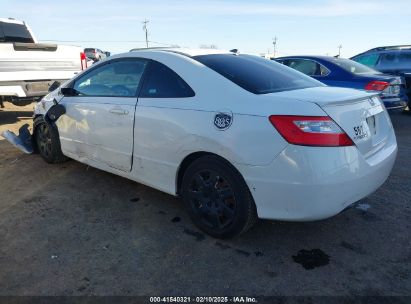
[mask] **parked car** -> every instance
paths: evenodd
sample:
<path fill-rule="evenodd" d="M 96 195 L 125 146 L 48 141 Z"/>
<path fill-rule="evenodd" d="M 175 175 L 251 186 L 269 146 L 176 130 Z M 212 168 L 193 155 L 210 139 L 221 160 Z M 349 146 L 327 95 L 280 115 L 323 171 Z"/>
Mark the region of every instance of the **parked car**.
<path fill-rule="evenodd" d="M 215 237 L 224 238 L 236 236 L 248 230 L 258 218 L 297 221 L 317 220 L 332 216 L 376 190 L 388 178 L 396 157 L 397 145 L 390 119 L 377 94 L 371 94 L 357 90 L 329 87 L 314 79 L 275 62 L 254 56 L 213 50 L 166 49 L 131 52 L 113 56 L 83 72 L 47 96 L 36 106 L 34 114 L 34 140 L 41 156 L 49 163 L 62 162 L 68 157 L 98 168 L 136 181 L 173 195 L 182 197 L 191 218 L 200 229 Z"/>
<path fill-rule="evenodd" d="M 84 51 L 88 59 L 92 60 L 95 62 L 102 60 L 107 58 L 107 54 L 101 50 L 97 48 L 85 48 Z"/>
<path fill-rule="evenodd" d="M 325 56 L 288 56 L 274 59 L 278 62 L 295 69 L 320 81 L 330 86 L 344 87 L 358 89 L 373 92 L 379 92 L 380 96 L 388 110 L 402 110 L 407 107 L 408 99 L 406 92 L 405 84 L 401 77 L 397 76 L 383 74 L 366 66 L 351 60 L 347 59 Z"/>
<path fill-rule="evenodd" d="M 0 103 L 7 100 L 17 105 L 25 105 L 35 100 L 39 100 L 48 93 L 48 88 L 53 82 L 57 80 L 61 82 L 70 79 L 77 73 L 86 68 L 85 57 L 80 47 L 43 43 L 38 43 L 31 30 L 25 22 L 8 18 L 9 19 L 0 18 Z"/>
<path fill-rule="evenodd" d="M 401 46 L 392 46 L 378 47 L 367 51 L 351 58 L 353 60 L 368 66 L 374 69 L 384 73 L 401 76 L 405 78 L 406 85 L 408 92 L 408 96 L 411 101 L 411 45 L 403 45 Z"/>

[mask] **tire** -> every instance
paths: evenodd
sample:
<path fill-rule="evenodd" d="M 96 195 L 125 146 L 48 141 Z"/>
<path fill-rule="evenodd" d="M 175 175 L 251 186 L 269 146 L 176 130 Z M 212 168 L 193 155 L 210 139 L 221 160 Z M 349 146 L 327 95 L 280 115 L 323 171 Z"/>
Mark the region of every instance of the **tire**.
<path fill-rule="evenodd" d="M 214 237 L 223 239 L 236 237 L 250 229 L 255 223 L 257 219 L 257 214 L 254 202 L 248 187 L 239 172 L 230 164 L 226 161 L 216 156 L 204 156 L 194 161 L 187 169 L 184 174 L 181 187 L 181 194 L 187 210 L 190 217 L 196 226 L 206 233 Z"/>
<path fill-rule="evenodd" d="M 34 121 L 34 130 L 35 142 L 37 150 L 41 156 L 47 163 L 51 163 L 53 164 L 57 163 L 61 163 L 69 159 L 62 154 L 59 136 L 57 129 L 45 121 L 43 117 L 37 117 Z"/>

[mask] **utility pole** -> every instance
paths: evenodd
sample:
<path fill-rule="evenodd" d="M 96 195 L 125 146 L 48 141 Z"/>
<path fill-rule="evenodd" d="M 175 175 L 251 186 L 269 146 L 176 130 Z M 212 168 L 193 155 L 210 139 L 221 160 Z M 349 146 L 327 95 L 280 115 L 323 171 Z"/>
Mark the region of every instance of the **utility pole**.
<path fill-rule="evenodd" d="M 340 44 L 338 47 L 338 58 L 340 58 L 341 54 L 342 45 Z"/>
<path fill-rule="evenodd" d="M 143 23 L 143 30 L 145 31 L 146 47 L 147 49 L 148 47 L 148 31 L 147 24 L 149 21 L 145 19 L 142 23 Z"/>
<path fill-rule="evenodd" d="M 276 46 L 277 42 L 277 38 L 276 36 L 273 40 L 273 58 L 275 58 L 276 54 Z"/>

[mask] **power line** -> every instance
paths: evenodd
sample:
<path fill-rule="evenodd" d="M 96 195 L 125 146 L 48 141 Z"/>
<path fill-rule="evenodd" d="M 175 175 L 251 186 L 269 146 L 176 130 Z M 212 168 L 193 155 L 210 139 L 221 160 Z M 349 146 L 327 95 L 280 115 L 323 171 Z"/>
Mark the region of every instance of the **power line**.
<path fill-rule="evenodd" d="M 131 40 L 63 40 L 43 39 L 39 41 L 46 42 L 64 42 L 73 43 L 77 42 L 86 43 L 143 43 L 147 41 Z M 151 41 L 149 42 L 153 42 L 155 41 Z"/>
<path fill-rule="evenodd" d="M 72 43 L 146 43 L 146 42 L 163 45 L 168 46 L 176 46 L 176 44 L 174 43 L 168 43 L 153 41 L 149 40 L 145 41 L 135 40 L 59 40 L 47 39 L 43 39 L 39 41 L 42 42 L 53 42 Z"/>

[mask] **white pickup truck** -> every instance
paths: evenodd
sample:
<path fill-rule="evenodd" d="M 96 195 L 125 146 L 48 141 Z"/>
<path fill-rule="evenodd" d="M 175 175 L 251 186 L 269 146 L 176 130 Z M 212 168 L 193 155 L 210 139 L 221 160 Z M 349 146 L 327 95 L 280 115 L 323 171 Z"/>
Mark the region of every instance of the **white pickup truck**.
<path fill-rule="evenodd" d="M 62 82 L 71 78 L 76 74 L 87 67 L 86 58 L 81 47 L 51 44 L 38 43 L 31 30 L 24 22 L 9 18 L 8 19 L 0 18 L 0 105 L 4 101 L 9 101 L 16 105 L 25 105 L 39 99 L 47 94 L 49 88 L 54 81 Z"/>

